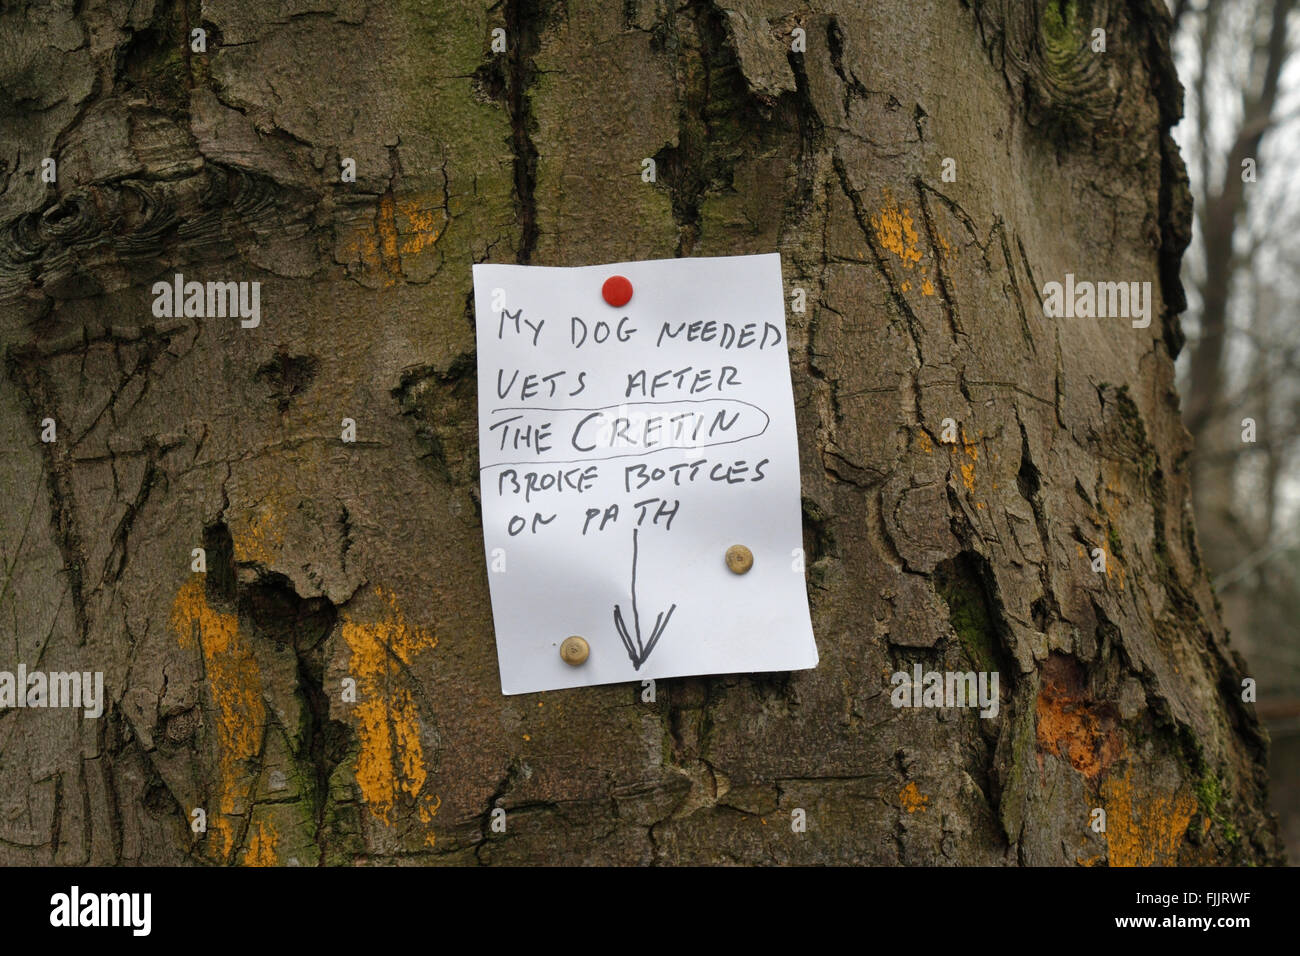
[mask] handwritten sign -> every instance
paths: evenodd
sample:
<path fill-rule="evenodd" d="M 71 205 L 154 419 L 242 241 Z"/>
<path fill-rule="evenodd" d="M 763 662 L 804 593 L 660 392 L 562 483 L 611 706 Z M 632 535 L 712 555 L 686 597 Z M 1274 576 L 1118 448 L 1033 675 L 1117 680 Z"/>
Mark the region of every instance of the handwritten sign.
<path fill-rule="evenodd" d="M 569 268 L 478 264 L 473 269 L 477 322 L 481 488 L 484 535 L 502 688 L 505 694 L 686 675 L 804 669 L 817 665 L 803 570 L 798 458 L 779 255 L 658 260 Z"/>

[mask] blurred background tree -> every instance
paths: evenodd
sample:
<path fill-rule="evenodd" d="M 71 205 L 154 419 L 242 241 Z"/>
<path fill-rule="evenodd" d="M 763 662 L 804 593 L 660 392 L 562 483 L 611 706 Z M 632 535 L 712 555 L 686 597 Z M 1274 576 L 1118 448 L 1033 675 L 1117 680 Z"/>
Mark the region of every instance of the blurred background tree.
<path fill-rule="evenodd" d="M 1245 0 L 1230 2 L 1173 2 L 1175 58 L 1187 90 L 1184 121 L 1174 130 L 1188 167 L 1195 208 L 1193 239 L 1182 264 L 1189 305 L 1182 324 L 1189 341 L 1177 364 L 1185 423 L 1195 440 L 1191 462 L 1194 506 L 1203 553 L 1213 573 L 1226 624 L 1260 685 L 1258 711 L 1272 735 L 1272 797 L 1293 862 L 1300 849 L 1300 540 L 1300 326 L 1296 322 L 1300 293 L 1300 202 L 1292 177 L 1300 155 L 1300 61 L 1296 56 L 1296 0 Z"/>

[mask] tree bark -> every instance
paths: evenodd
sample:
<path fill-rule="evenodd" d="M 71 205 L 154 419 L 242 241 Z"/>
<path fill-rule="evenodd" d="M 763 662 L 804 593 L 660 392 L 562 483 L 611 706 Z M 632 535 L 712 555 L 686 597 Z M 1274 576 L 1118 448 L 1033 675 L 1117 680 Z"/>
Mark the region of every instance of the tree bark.
<path fill-rule="evenodd" d="M 998 864 L 1271 863 L 1281 857 L 1266 801 L 1265 744 L 1196 547 L 1173 370 L 1190 199 L 1171 129 L 1182 106 L 1161 2 L 880 2 L 831 10 L 759 0 L 599 3 L 230 3 L 44 4 L 3 11 L 0 242 L 4 382 L 2 668 L 103 670 L 109 706 L 98 720 L 67 709 L 11 709 L 0 714 L 0 863 L 203 864 L 828 862 Z M 478 507 L 472 264 L 484 260 L 552 265 L 777 251 L 809 308 L 789 315 L 810 593 L 821 664 L 808 672 L 663 680 L 650 703 L 636 684 L 504 697 L 500 694 Z M 1070 271 L 1082 279 L 1152 282 L 1157 308 L 1149 329 L 1122 319 L 1045 319 L 1038 292 Z M 891 707 L 889 675 L 924 669 L 998 671 L 1000 713 Z M 151 285 L 179 274 L 196 281 L 261 281 L 261 322 L 153 315 Z M 40 181 L 42 158 L 57 160 L 57 183 Z M 1106 53 L 1090 51 L 1093 28 L 1106 30 Z M 657 182 L 642 182 L 642 159 L 656 160 Z"/>

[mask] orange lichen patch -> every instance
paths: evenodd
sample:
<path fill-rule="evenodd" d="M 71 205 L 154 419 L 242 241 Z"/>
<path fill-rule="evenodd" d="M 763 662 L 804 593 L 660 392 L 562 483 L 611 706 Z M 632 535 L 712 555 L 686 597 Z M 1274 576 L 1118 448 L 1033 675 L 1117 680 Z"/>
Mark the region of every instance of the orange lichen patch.
<path fill-rule="evenodd" d="M 431 824 L 441 805 L 441 798 L 435 794 L 431 799 L 427 798 L 417 808 L 417 815 L 423 824 Z M 432 847 L 436 845 L 436 834 L 430 829 L 426 834 L 424 839 L 427 846 Z"/>
<path fill-rule="evenodd" d="M 274 827 L 259 821 L 250 833 L 248 847 L 243 860 L 243 865 L 253 867 L 264 867 L 275 866 L 279 864 L 277 849 L 280 841 L 279 836 Z"/>
<path fill-rule="evenodd" d="M 400 262 L 398 250 L 398 233 L 395 215 L 395 203 L 390 191 L 381 197 L 375 221 L 375 226 L 380 246 L 380 252 L 386 272 L 392 275 L 400 274 Z"/>
<path fill-rule="evenodd" d="M 922 293 L 927 296 L 933 296 L 935 293 L 935 289 L 933 284 L 929 277 L 924 277 L 922 280 L 921 289 Z"/>
<path fill-rule="evenodd" d="M 920 448 L 924 453 L 929 454 L 933 452 L 933 444 L 929 434 L 922 429 L 918 429 L 918 440 Z"/>
<path fill-rule="evenodd" d="M 234 558 L 237 563 L 256 563 L 270 566 L 283 548 L 285 531 L 281 517 L 282 509 L 276 501 L 262 500 L 242 522 L 238 516 L 232 516 L 231 525 Z"/>
<path fill-rule="evenodd" d="M 1099 477 L 1101 488 L 1097 495 L 1098 508 L 1107 517 L 1113 519 L 1126 512 L 1131 505 L 1131 498 L 1127 490 L 1130 483 L 1129 474 L 1133 464 L 1127 460 L 1121 461 L 1103 460 L 1100 464 L 1100 472 Z"/>
<path fill-rule="evenodd" d="M 1047 753 L 1067 760 L 1073 768 L 1089 779 L 1094 779 L 1117 759 L 1122 749 L 1117 717 L 1111 705 L 1092 700 L 1085 686 L 1080 666 L 1071 659 L 1059 654 L 1052 654 L 1042 667 L 1042 682 L 1036 704 L 1037 728 L 1037 744 L 1040 754 Z"/>
<path fill-rule="evenodd" d="M 1120 491 L 1111 484 L 1109 480 L 1106 480 L 1103 473 L 1103 488 L 1101 493 L 1098 497 L 1098 505 L 1102 513 L 1113 520 L 1117 511 L 1123 508 L 1123 498 Z M 1106 499 L 1109 496 L 1111 500 L 1108 504 Z"/>
<path fill-rule="evenodd" d="M 923 257 L 917 246 L 919 238 L 910 211 L 905 207 L 901 207 L 896 203 L 890 190 L 883 189 L 884 203 L 879 213 L 871 217 L 871 222 L 879 242 L 883 248 L 897 256 L 905 269 L 910 269 Z"/>
<path fill-rule="evenodd" d="M 1083 867 L 1090 867 L 1095 866 L 1105 860 L 1105 853 L 1098 853 L 1089 855 L 1076 855 L 1075 861 L 1076 865 Z M 1090 834 L 1085 831 L 1079 837 L 1078 843 L 1082 849 L 1080 853 L 1086 852 L 1092 845 Z"/>
<path fill-rule="evenodd" d="M 974 479 L 975 469 L 973 464 L 965 464 L 960 467 L 963 483 L 968 491 L 974 491 Z"/>
<path fill-rule="evenodd" d="M 899 798 L 901 807 L 911 814 L 919 811 L 924 813 L 930 798 L 920 792 L 915 782 L 909 782 L 900 793 Z"/>
<path fill-rule="evenodd" d="M 417 199 L 396 201 L 390 191 L 380 197 L 373 220 L 360 228 L 343 246 L 350 260 L 360 263 L 364 272 L 384 276 L 384 287 L 392 286 L 404 276 L 402 257 L 418 255 L 437 242 L 447 221 L 447 211 L 441 207 L 426 205 Z M 434 225 L 441 215 L 442 225 Z"/>
<path fill-rule="evenodd" d="M 951 257 L 951 246 L 947 239 L 941 235 L 936 236 L 939 247 L 937 251 L 939 258 L 946 259 Z"/>
<path fill-rule="evenodd" d="M 1177 863 L 1178 851 L 1190 822 L 1199 804 L 1190 789 L 1184 787 L 1173 793 L 1153 792 L 1145 779 L 1140 785 L 1133 784 L 1131 767 L 1127 767 L 1122 775 L 1109 776 L 1102 784 L 1101 791 L 1107 816 L 1106 837 L 1110 866 L 1142 866 L 1171 865 Z"/>
<path fill-rule="evenodd" d="M 1120 589 L 1124 589 L 1126 578 L 1126 571 L 1122 563 L 1103 545 L 1102 549 L 1105 556 L 1105 568 L 1108 579 L 1112 579 L 1117 578 Z"/>
<path fill-rule="evenodd" d="M 256 658 L 239 633 L 237 615 L 211 608 L 204 592 L 204 576 L 195 574 L 178 592 L 170 612 L 169 625 L 176 633 L 182 647 L 199 649 L 203 658 L 208 689 L 216 712 L 216 752 L 219 788 L 217 813 L 208 816 L 221 859 L 228 859 L 235 842 L 235 818 L 250 799 L 255 777 L 249 763 L 260 751 L 267 719 Z"/>
<path fill-rule="evenodd" d="M 1125 589 L 1126 571 L 1122 563 L 1118 561 L 1106 546 L 1102 544 L 1097 546 L 1103 553 L 1105 560 L 1105 572 L 1108 579 L 1118 578 L 1118 585 L 1121 590 Z M 1076 550 L 1079 557 L 1091 562 L 1095 560 L 1095 548 L 1090 548 L 1086 553 L 1082 544 L 1076 543 Z"/>
<path fill-rule="evenodd" d="M 1126 572 L 1123 564 L 1119 562 L 1107 546 L 1103 543 L 1092 548 L 1086 553 L 1089 560 L 1095 562 L 1097 549 L 1101 551 L 1104 558 L 1104 570 L 1108 579 L 1118 578 L 1119 589 L 1124 589 L 1126 577 Z M 1084 556 L 1084 548 L 1079 544 L 1078 549 L 1080 556 Z"/>
<path fill-rule="evenodd" d="M 380 621 L 359 621 L 345 615 L 341 633 L 351 652 L 350 672 L 358 681 L 358 701 L 354 709 L 359 727 L 360 747 L 355 773 L 362 797 L 372 813 L 386 825 L 393 824 L 393 810 L 404 796 L 414 803 L 420 821 L 429 825 L 441 804 L 439 796 L 424 793 L 427 777 L 420 735 L 420 719 L 410 685 L 409 669 L 418 655 L 437 646 L 437 638 L 425 629 L 409 624 L 399 610 L 394 593 L 378 587 L 374 591 L 387 607 Z M 433 832 L 426 834 L 426 843 L 433 845 Z"/>
<path fill-rule="evenodd" d="M 911 285 L 910 281 L 904 281 L 899 290 L 905 293 L 910 291 Z"/>
<path fill-rule="evenodd" d="M 434 225 L 435 210 L 421 208 L 417 202 L 405 201 L 399 204 L 399 210 L 407 221 L 409 237 L 401 246 L 401 253 L 405 255 L 417 254 L 435 243 L 441 235 L 441 228 Z"/>
<path fill-rule="evenodd" d="M 963 427 L 960 432 L 962 452 L 970 459 L 969 463 L 960 464 L 960 469 L 963 484 L 970 493 L 975 491 L 975 464 L 978 460 L 979 454 L 977 440 L 970 440 Z M 954 444 L 951 448 L 955 451 L 956 447 Z M 982 437 L 982 430 L 977 437 Z"/>

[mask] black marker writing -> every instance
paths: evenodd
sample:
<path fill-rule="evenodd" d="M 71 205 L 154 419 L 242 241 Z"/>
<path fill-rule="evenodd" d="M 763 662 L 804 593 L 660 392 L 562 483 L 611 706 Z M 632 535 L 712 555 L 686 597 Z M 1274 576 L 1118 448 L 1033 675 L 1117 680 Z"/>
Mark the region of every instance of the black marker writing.
<path fill-rule="evenodd" d="M 614 617 L 616 630 L 636 670 L 644 663 L 662 636 L 677 605 L 673 603 L 666 612 L 660 612 L 657 617 L 648 642 L 643 643 L 637 598 L 636 579 L 637 558 L 638 554 L 637 531 L 634 527 L 631 592 L 633 615 L 633 630 L 629 631 L 625 622 L 621 608 L 617 603 L 614 607 Z"/>
<path fill-rule="evenodd" d="M 650 483 L 669 479 L 674 487 L 692 483 L 702 475 L 715 482 L 734 484 L 759 482 L 765 478 L 763 468 L 771 459 L 765 458 L 754 465 L 750 476 L 746 477 L 749 467 L 744 460 L 735 461 L 729 465 L 717 462 L 707 471 L 702 471 L 703 467 L 709 464 L 709 459 L 704 459 L 665 466 L 653 466 L 639 463 L 625 466 L 624 471 L 625 492 L 639 491 Z"/>
<path fill-rule="evenodd" d="M 539 462 L 538 444 L 551 449 L 547 440 L 556 435 L 560 440 L 544 459 L 549 465 L 649 455 L 670 448 L 686 447 L 701 450 L 707 447 L 733 445 L 765 434 L 771 417 L 759 406 L 734 398 L 691 399 L 681 398 L 623 403 L 598 407 L 515 406 L 490 409 L 488 413 L 493 423 L 484 430 L 496 433 L 499 452 L 514 448 L 532 452 L 481 465 L 482 469 L 514 465 L 531 466 Z M 530 435 L 525 431 L 525 423 L 533 423 L 540 434 Z"/>
<path fill-rule="evenodd" d="M 538 456 L 549 450 L 553 446 L 541 444 L 551 435 L 551 422 L 535 426 L 531 424 L 520 426 L 511 424 L 522 419 L 522 414 L 495 422 L 489 427 L 489 431 L 500 430 L 501 439 L 500 450 L 505 450 L 512 440 L 511 448 L 518 451 L 521 447 L 534 450 Z"/>
<path fill-rule="evenodd" d="M 764 323 L 760 337 L 755 331 L 758 323 L 748 323 L 738 328 L 728 323 L 698 320 L 690 323 L 682 322 L 674 325 L 668 322 L 663 323 L 656 343 L 657 347 L 662 346 L 666 335 L 669 339 L 683 338 L 687 341 L 713 342 L 716 338 L 719 347 L 725 349 L 745 349 L 757 343 L 760 350 L 780 344 L 783 340 L 781 329 L 770 323 Z"/>
<path fill-rule="evenodd" d="M 658 525 L 661 518 L 665 518 L 664 525 L 666 530 L 671 530 L 672 519 L 676 516 L 680 508 L 680 499 L 672 499 L 672 506 L 669 508 L 669 499 L 651 498 L 634 504 L 633 507 L 638 508 L 637 527 L 642 524 L 648 513 L 649 506 L 657 502 L 658 506 L 651 520 L 651 524 Z"/>
<path fill-rule="evenodd" d="M 596 508 L 587 509 L 582 531 L 585 536 L 592 521 L 597 517 L 602 518 L 596 531 L 603 531 L 607 523 L 618 520 L 619 508 L 616 502 L 603 510 Z"/>
<path fill-rule="evenodd" d="M 544 375 L 529 373 L 520 380 L 521 370 L 515 368 L 508 383 L 504 378 L 504 369 L 497 369 L 497 395 L 499 399 L 505 399 L 514 391 L 517 383 L 519 398 L 524 401 L 536 397 L 553 398 L 557 393 L 558 382 L 570 373 L 559 371 Z M 586 373 L 579 373 L 579 386 L 577 391 L 568 393 L 571 397 L 581 391 L 586 386 L 581 382 Z"/>
<path fill-rule="evenodd" d="M 503 308 L 498 331 L 498 339 L 503 338 L 504 329 L 508 318 L 513 324 L 516 334 L 522 333 L 520 322 L 523 311 L 522 307 L 513 314 Z M 545 320 L 539 320 L 535 324 L 524 318 L 522 323 L 532 330 L 532 344 L 536 346 L 540 332 Z"/>
<path fill-rule="evenodd" d="M 507 531 L 512 536 L 516 536 L 524 531 L 529 524 L 523 516 L 515 515 L 508 520 Z M 554 521 L 558 515 L 553 514 L 548 518 L 539 513 L 534 513 L 532 524 L 532 533 L 536 534 L 539 526 L 548 524 Z"/>
<path fill-rule="evenodd" d="M 498 475 L 498 496 L 504 496 L 507 492 L 516 496 L 522 493 L 526 502 L 530 501 L 533 494 L 549 491 L 572 491 L 581 494 L 589 490 L 594 484 L 598 474 L 597 465 L 589 465 L 585 468 L 579 467 L 542 472 L 532 471 L 521 474 L 514 468 L 505 469 Z"/>
<path fill-rule="evenodd" d="M 597 320 L 589 329 L 588 322 L 575 315 L 571 320 L 571 344 L 576 348 L 580 348 L 587 340 L 590 331 L 591 341 L 598 344 L 607 341 L 612 333 L 619 342 L 626 342 L 638 330 L 628 327 L 629 317 L 625 316 L 613 327 L 607 322 L 603 320 Z"/>
<path fill-rule="evenodd" d="M 712 388 L 719 391 L 730 385 L 739 387 L 742 383 L 737 379 L 738 369 L 732 366 L 723 366 L 718 373 L 716 384 L 712 381 L 714 373 L 712 369 L 695 369 L 689 366 L 679 370 L 664 370 L 647 381 L 647 370 L 638 370 L 628 374 L 624 398 L 631 398 L 635 392 L 641 397 L 656 398 L 661 391 L 668 391 L 674 388 L 694 395 Z"/>
<path fill-rule="evenodd" d="M 639 417 L 612 415 L 604 411 L 593 412 L 581 418 L 571 435 L 570 442 L 574 449 L 581 452 L 593 451 L 598 447 L 651 449 L 663 446 L 668 442 L 688 441 L 693 444 L 699 441 L 702 429 L 706 439 L 712 439 L 720 433 L 730 430 L 740 418 L 740 411 L 734 412 L 728 420 L 726 410 L 719 410 L 710 420 L 708 415 L 694 412 L 684 412 L 676 415 Z"/>

